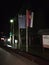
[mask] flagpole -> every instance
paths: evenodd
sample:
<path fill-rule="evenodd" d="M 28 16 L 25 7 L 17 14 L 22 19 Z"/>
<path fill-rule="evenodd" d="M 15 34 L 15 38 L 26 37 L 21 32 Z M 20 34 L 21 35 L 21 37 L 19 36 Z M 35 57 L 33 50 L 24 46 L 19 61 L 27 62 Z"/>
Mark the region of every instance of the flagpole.
<path fill-rule="evenodd" d="M 26 25 L 26 52 L 28 52 L 28 27 Z"/>
<path fill-rule="evenodd" d="M 20 27 L 19 29 L 19 50 L 20 48 Z"/>
<path fill-rule="evenodd" d="M 20 46 L 22 42 L 21 40 L 20 31 L 20 24 L 18 24 L 18 29 L 19 35 L 18 33 L 19 42 L 18 47 L 20 50 Z M 19 19 L 19 14 L 18 17 Z M 19 22 L 19 21 L 18 20 L 18 22 Z"/>
<path fill-rule="evenodd" d="M 28 10 L 26 10 L 26 52 L 28 52 Z"/>

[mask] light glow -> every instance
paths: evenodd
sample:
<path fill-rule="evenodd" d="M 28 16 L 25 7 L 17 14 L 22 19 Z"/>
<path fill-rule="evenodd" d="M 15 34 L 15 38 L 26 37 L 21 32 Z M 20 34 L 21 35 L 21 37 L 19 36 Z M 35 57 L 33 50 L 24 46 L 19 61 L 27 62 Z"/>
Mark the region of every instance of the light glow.
<path fill-rule="evenodd" d="M 19 40 L 15 40 L 15 43 L 19 42 L 17 41 Z"/>
<path fill-rule="evenodd" d="M 7 45 L 7 47 L 13 47 L 11 45 Z"/>
<path fill-rule="evenodd" d="M 12 23 L 15 21 L 12 19 L 9 21 Z"/>
<path fill-rule="evenodd" d="M 10 42 L 11 40 L 11 38 L 8 38 L 7 41 Z"/>
<path fill-rule="evenodd" d="M 4 40 L 4 38 L 1 38 L 1 40 Z"/>

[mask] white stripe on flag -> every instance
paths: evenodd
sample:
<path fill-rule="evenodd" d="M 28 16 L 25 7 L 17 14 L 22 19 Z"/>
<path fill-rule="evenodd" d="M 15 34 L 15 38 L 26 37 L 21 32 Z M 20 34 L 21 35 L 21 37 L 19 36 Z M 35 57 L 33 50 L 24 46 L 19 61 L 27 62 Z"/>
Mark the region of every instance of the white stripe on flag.
<path fill-rule="evenodd" d="M 31 20 L 30 27 L 33 27 L 33 20 L 34 12 L 32 12 L 31 15 Z"/>

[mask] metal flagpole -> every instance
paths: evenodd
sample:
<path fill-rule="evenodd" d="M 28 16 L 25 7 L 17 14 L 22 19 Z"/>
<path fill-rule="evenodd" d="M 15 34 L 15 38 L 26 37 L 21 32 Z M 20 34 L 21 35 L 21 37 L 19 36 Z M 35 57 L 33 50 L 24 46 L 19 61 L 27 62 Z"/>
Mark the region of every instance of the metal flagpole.
<path fill-rule="evenodd" d="M 28 52 L 28 27 L 26 25 L 26 52 Z"/>
<path fill-rule="evenodd" d="M 19 45 L 18 46 L 20 50 L 20 46 L 22 42 L 21 41 L 20 30 L 20 20 L 19 19 L 20 15 L 18 15 L 18 30 L 19 34 L 18 35 L 19 41 Z"/>
<path fill-rule="evenodd" d="M 19 30 L 19 50 L 20 48 L 20 42 L 21 44 L 20 35 L 20 27 Z"/>
<path fill-rule="evenodd" d="M 18 47 L 20 50 L 20 31 L 19 20 L 19 14 L 18 16 L 18 29 L 19 35 L 18 33 L 19 42 Z"/>
<path fill-rule="evenodd" d="M 28 52 L 28 10 L 26 10 L 26 52 Z"/>

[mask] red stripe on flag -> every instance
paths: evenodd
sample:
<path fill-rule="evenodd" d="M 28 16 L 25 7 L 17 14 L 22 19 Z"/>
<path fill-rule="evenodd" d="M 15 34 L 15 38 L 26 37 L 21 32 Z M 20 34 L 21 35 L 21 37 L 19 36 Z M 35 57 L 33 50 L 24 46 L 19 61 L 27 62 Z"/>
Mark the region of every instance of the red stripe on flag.
<path fill-rule="evenodd" d="M 31 15 L 29 10 L 26 10 L 26 26 L 30 27 L 31 19 Z"/>

